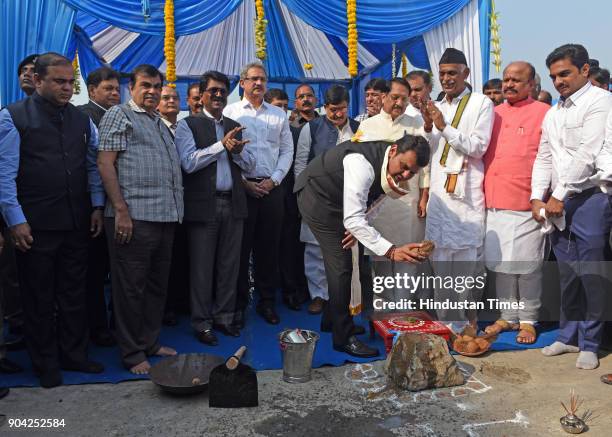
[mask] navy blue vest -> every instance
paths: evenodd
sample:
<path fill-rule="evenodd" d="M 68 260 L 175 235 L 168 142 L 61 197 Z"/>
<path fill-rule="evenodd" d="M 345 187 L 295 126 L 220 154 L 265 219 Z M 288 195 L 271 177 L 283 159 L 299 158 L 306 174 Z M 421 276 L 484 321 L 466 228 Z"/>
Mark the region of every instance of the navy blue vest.
<path fill-rule="evenodd" d="M 62 108 L 58 107 L 41 97 L 37 92 L 31 96 L 8 106 L 7 109 L 20 136 L 20 156 L 18 173 L 16 178 L 17 196 L 27 221 L 33 230 L 62 230 L 88 229 L 91 205 L 88 189 L 88 180 L 86 159 L 89 139 L 91 134 L 89 117 L 70 104 Z"/>
<path fill-rule="evenodd" d="M 308 161 L 309 163 L 315 157 L 336 146 L 338 138 L 338 128 L 326 117 L 319 117 L 309 122 L 309 126 L 311 137 L 311 146 Z M 352 119 L 348 119 L 352 132 L 355 133 L 359 126 L 359 122 Z"/>

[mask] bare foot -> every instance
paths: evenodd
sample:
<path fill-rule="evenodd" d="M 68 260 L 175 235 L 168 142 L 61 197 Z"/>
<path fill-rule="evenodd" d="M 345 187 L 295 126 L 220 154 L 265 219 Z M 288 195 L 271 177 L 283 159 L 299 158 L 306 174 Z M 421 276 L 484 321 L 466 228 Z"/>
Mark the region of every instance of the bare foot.
<path fill-rule="evenodd" d="M 177 351 L 172 348 L 165 346 L 160 346 L 160 347 L 154 355 L 159 356 L 165 357 L 168 356 L 173 356 L 177 355 Z"/>
<path fill-rule="evenodd" d="M 138 375 L 144 375 L 148 374 L 151 367 L 150 363 L 146 360 L 130 368 L 130 372 L 131 372 Z"/>

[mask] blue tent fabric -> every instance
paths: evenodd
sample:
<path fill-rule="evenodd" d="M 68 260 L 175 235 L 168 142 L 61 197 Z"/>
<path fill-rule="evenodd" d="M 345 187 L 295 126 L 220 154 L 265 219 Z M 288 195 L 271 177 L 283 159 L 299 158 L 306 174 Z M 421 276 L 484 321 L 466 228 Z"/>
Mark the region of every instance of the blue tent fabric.
<path fill-rule="evenodd" d="M 447 20 L 465 6 L 470 0 L 381 0 L 377 1 L 357 0 L 357 28 L 360 41 L 392 43 L 408 39 L 422 34 Z M 345 37 L 347 30 L 346 3 L 342 1 L 316 0 L 283 0 L 284 4 L 294 13 L 307 23 L 316 28 L 338 37 Z"/>
<path fill-rule="evenodd" d="M 76 10 L 82 11 L 101 21 L 135 32 L 152 35 L 158 35 L 163 34 L 165 28 L 164 21 L 164 0 L 150 0 L 150 15 L 147 19 L 143 13 L 142 0 L 62 0 Z M 186 35 L 199 32 L 213 26 L 228 17 L 240 4 L 244 0 L 175 0 L 175 35 Z"/>
<path fill-rule="evenodd" d="M 479 24 L 480 40 L 482 64 L 482 76 L 486 82 L 489 77 L 490 61 L 489 63 L 490 55 L 490 16 L 491 0 L 479 0 Z"/>
<path fill-rule="evenodd" d="M 76 16 L 75 11 L 62 0 L 0 0 L 0 27 L 2 34 L 0 41 L 0 104 L 5 105 L 21 99 L 25 97 L 19 86 L 17 74 L 17 67 L 20 61 L 30 54 L 52 51 L 66 54 Z"/>

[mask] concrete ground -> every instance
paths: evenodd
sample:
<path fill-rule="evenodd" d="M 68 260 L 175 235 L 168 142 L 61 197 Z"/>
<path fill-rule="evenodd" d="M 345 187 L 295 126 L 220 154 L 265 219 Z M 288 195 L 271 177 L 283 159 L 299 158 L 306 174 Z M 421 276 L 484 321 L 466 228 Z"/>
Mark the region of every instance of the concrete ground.
<path fill-rule="evenodd" d="M 207 394 L 181 398 L 164 394 L 149 381 L 59 387 L 55 389 L 27 388 L 11 389 L 10 395 L 0 402 L 0 413 L 9 418 L 60 418 L 65 420 L 65 427 L 56 429 L 10 428 L 7 420 L 0 427 L 1 436 L 207 436 L 302 436 L 306 437 L 401 436 L 565 436 L 558 422 L 564 413 L 559 401 L 568 404 L 571 388 L 584 398 L 584 406 L 595 411 L 587 436 L 612 436 L 612 387 L 599 382 L 599 375 L 612 371 L 612 354 L 603 358 L 599 369 L 592 371 L 575 369 L 576 354 L 545 358 L 538 349 L 514 352 L 499 352 L 479 358 L 458 358 L 470 378 L 465 386 L 416 393 L 400 392 L 386 387 L 382 361 L 366 365 L 348 364 L 342 367 L 327 367 L 314 370 L 311 383 L 289 384 L 281 380 L 282 371 L 263 371 L 258 373 L 260 406 L 256 408 L 227 410 L 209 408 Z"/>

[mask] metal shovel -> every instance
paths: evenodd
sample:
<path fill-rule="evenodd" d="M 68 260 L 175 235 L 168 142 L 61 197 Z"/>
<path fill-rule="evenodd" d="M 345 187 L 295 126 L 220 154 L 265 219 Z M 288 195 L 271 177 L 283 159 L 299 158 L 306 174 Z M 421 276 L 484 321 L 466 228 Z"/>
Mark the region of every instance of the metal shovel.
<path fill-rule="evenodd" d="M 231 357 L 223 364 L 216 367 L 211 371 L 209 381 L 209 407 L 226 408 L 230 408 L 253 407 L 258 406 L 258 397 L 257 376 L 255 371 L 252 367 L 239 362 L 246 350 L 246 346 L 241 346 L 232 357 Z"/>

